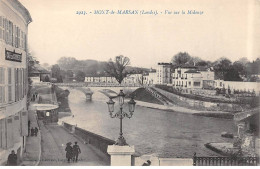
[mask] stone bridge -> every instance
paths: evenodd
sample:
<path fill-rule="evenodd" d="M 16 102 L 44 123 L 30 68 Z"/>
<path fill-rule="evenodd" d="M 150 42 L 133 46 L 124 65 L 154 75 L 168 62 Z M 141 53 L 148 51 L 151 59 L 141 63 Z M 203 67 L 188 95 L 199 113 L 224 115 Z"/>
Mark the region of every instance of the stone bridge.
<path fill-rule="evenodd" d="M 77 87 L 76 89 L 81 91 L 85 94 L 86 98 L 86 101 L 91 101 L 92 100 L 92 96 L 94 92 L 89 88 Z"/>
<path fill-rule="evenodd" d="M 120 93 L 119 92 L 122 88 L 125 94 L 132 92 L 138 88 L 140 87 L 138 86 L 127 85 L 111 84 L 105 84 L 101 83 L 98 85 L 90 84 L 83 82 L 80 82 L 76 83 L 56 83 L 54 84 L 60 87 L 71 88 L 73 88 L 79 90 L 85 94 L 87 102 L 88 100 L 92 100 L 92 95 L 96 92 L 100 92 L 106 95 L 107 93 L 108 95 L 112 91 L 116 93 Z M 107 91 L 110 90 L 110 92 Z"/>

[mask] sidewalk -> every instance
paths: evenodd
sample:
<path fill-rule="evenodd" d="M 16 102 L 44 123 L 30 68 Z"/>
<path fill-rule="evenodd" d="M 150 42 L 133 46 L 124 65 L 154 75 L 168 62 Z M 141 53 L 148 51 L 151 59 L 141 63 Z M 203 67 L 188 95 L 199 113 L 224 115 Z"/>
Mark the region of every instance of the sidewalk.
<path fill-rule="evenodd" d="M 81 140 L 70 133 L 61 126 L 54 124 L 45 125 L 40 121 L 41 132 L 42 136 L 42 154 L 41 161 L 39 165 L 42 166 L 107 166 L 109 165 L 109 161 L 103 153 L 92 146 L 88 144 L 84 144 Z M 66 143 L 71 142 L 72 142 L 73 145 L 76 140 L 81 150 L 81 154 L 79 154 L 79 159 L 77 163 L 68 163 L 66 157 L 66 153 L 65 149 L 66 147 Z"/>
<path fill-rule="evenodd" d="M 30 105 L 29 107 L 28 114 L 28 120 L 30 120 L 31 124 L 30 128 L 34 127 L 33 128 L 37 127 L 39 130 L 37 137 L 35 136 L 28 136 L 26 139 L 25 153 L 24 154 L 23 161 L 21 164 L 21 165 L 30 166 L 35 166 L 39 164 L 41 155 L 41 131 L 38 125 L 36 115 L 36 111 L 32 108 L 34 107 Z"/>

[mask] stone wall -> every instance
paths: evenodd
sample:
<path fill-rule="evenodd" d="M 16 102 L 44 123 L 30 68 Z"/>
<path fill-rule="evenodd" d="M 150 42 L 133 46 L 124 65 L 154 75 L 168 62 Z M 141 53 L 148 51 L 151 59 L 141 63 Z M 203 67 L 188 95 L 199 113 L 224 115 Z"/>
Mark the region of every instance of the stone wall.
<path fill-rule="evenodd" d="M 158 88 L 155 88 L 156 90 L 165 96 L 175 104 L 179 106 L 188 107 L 186 108 L 191 108 L 199 110 L 218 111 L 223 111 L 234 112 L 238 112 L 243 110 L 243 108 L 241 105 L 237 104 L 225 103 L 221 103 L 209 102 L 197 100 L 191 99 L 174 94 Z"/>
<path fill-rule="evenodd" d="M 115 144 L 115 141 L 104 137 L 88 131 L 75 126 L 64 122 L 62 124 L 64 128 L 65 128 L 79 137 L 83 140 L 85 144 L 90 144 L 92 145 L 104 153 L 109 157 L 108 152 L 107 154 L 107 149 L 108 145 L 112 145 Z"/>

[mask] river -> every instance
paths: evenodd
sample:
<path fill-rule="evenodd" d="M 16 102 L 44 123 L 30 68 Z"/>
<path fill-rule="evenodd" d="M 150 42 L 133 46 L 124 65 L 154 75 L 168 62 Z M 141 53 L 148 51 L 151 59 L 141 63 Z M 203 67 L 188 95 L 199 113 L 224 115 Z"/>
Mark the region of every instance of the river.
<path fill-rule="evenodd" d="M 200 156 L 214 156 L 219 155 L 214 152 L 206 148 L 203 144 L 210 142 L 232 142 L 232 139 L 224 138 L 221 137 L 221 132 L 226 131 L 235 134 L 237 130 L 233 120 L 213 118 L 209 117 L 195 116 L 191 114 L 159 110 L 138 106 L 138 101 L 137 102 L 136 109 L 132 118 L 130 119 L 127 118 L 123 119 L 123 134 L 126 140 L 129 145 L 134 145 L 137 152 L 138 152 L 142 155 L 147 154 L 152 154 L 161 157 L 191 157 L 195 151 Z M 111 139 L 116 140 L 119 134 L 119 119 L 112 119 L 109 115 L 107 105 L 108 98 L 102 93 L 98 92 L 99 88 L 91 88 L 94 92 L 93 97 L 91 102 L 86 102 L 85 96 L 81 91 L 74 89 L 70 89 L 69 104 L 71 110 L 74 117 L 70 116 L 64 117 L 60 120 L 71 124 L 75 124 L 79 127 Z M 118 110 L 118 106 L 115 103 L 115 110 Z M 123 110 L 128 110 L 126 106 Z"/>

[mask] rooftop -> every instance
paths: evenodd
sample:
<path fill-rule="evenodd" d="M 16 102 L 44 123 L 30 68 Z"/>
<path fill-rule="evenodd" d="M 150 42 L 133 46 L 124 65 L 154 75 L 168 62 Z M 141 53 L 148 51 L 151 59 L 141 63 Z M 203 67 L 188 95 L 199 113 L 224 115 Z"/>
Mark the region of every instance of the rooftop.
<path fill-rule="evenodd" d="M 48 71 L 40 65 L 38 64 L 34 64 L 32 67 L 32 68 L 29 73 L 30 74 L 50 74 L 50 72 Z"/>
<path fill-rule="evenodd" d="M 28 25 L 31 21 L 32 23 L 32 19 L 30 14 L 28 10 L 17 0 L 8 0 L 8 2 L 11 6 L 12 5 L 13 8 L 19 12 L 20 12 L 21 16 L 22 15 Z"/>
<path fill-rule="evenodd" d="M 184 72 L 185 73 L 201 73 L 196 70 L 189 70 Z"/>
<path fill-rule="evenodd" d="M 172 63 L 166 63 L 162 62 L 160 63 L 159 61 L 158 65 L 172 65 Z"/>

